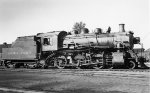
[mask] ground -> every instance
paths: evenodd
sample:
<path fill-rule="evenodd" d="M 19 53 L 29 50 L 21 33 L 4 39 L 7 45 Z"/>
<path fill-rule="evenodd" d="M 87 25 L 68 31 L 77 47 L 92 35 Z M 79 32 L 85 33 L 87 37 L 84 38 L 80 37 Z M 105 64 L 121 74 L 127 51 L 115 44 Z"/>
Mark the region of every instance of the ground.
<path fill-rule="evenodd" d="M 149 93 L 150 91 L 150 81 L 149 83 L 150 76 L 149 72 L 132 72 L 106 71 L 88 71 L 68 72 L 70 71 L 63 72 L 55 70 L 37 70 L 30 70 L 26 71 L 22 70 L 0 70 L 0 93 L 49 93 Z"/>

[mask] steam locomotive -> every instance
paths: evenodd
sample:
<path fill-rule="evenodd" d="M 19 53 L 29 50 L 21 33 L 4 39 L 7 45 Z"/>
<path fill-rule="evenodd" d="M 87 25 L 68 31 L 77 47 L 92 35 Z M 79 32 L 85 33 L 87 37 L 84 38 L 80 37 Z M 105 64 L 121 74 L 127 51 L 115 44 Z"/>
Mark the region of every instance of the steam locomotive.
<path fill-rule="evenodd" d="M 119 68 L 117 67 L 132 69 L 139 67 L 143 67 L 144 63 L 138 59 L 140 58 L 135 54 L 133 50 L 134 44 L 139 44 L 140 42 L 140 38 L 138 37 L 134 37 L 133 35 L 134 33 L 130 31 L 131 32 L 126 32 L 124 28 L 124 24 L 119 24 L 119 32 L 110 33 L 111 29 L 110 26 L 107 31 L 106 33 L 102 32 L 101 28 L 97 28 L 94 33 L 89 33 L 89 29 L 85 28 L 80 32 L 76 31 L 75 30 L 73 34 L 69 34 L 65 31 L 56 31 L 45 33 L 38 33 L 37 35 L 29 36 L 18 37 L 15 42 L 13 42 L 10 48 L 3 48 L 1 58 L 4 65 L 8 67 L 12 65 L 16 68 L 20 67 L 21 66 L 26 66 L 28 67 L 32 65 L 33 67 L 40 68 L 56 67 L 59 68 L 69 67 L 82 68 Z"/>

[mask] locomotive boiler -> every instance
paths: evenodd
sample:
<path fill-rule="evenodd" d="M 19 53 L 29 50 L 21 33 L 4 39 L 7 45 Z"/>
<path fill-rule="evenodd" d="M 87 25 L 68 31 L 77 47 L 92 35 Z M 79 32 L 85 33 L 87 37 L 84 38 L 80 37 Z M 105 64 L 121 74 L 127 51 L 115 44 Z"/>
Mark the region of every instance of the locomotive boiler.
<path fill-rule="evenodd" d="M 34 64 L 35 67 L 40 67 L 44 68 L 53 67 L 63 68 L 66 67 L 87 68 L 116 68 L 120 67 L 132 69 L 144 66 L 141 61 L 139 63 L 138 57 L 134 52 L 133 50 L 134 44 L 139 44 L 140 42 L 140 38 L 138 37 L 134 37 L 134 33 L 130 31 L 126 32 L 124 28 L 124 24 L 119 24 L 119 32 L 110 33 L 111 29 L 109 26 L 109 29 L 105 33 L 99 28 L 98 28 L 92 33 L 87 33 L 89 32 L 87 28 L 82 29 L 81 33 L 68 34 L 66 31 L 56 31 L 45 33 L 39 33 L 36 35 L 32 36 L 18 37 L 16 41 L 13 43 L 11 48 L 5 48 L 3 49 L 2 58 L 5 64 L 14 64 L 15 67 L 18 67 L 22 65 L 24 66 L 28 66 L 30 64 Z"/>

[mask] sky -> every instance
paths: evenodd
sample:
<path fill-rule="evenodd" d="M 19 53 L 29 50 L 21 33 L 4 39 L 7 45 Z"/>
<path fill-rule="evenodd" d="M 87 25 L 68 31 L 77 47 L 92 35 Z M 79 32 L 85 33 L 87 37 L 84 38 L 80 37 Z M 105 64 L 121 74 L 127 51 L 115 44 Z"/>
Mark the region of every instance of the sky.
<path fill-rule="evenodd" d="M 142 42 L 145 49 L 146 49 L 150 48 L 150 30 L 149 26 L 150 18 L 149 19 L 150 13 L 150 1 L 148 0 L 0 0 L 0 44 L 4 43 L 2 42 L 12 43 L 17 37 L 22 36 L 35 35 L 42 32 L 44 33 L 52 31 L 60 31 L 64 30 L 67 31 L 71 31 L 75 22 L 79 22 L 81 21 L 85 23 L 86 23 L 86 27 L 91 31 L 95 29 L 96 28 L 101 28 L 105 31 L 110 25 L 112 32 L 118 32 L 119 30 L 119 24 L 124 22 L 125 26 L 125 30 L 128 31 L 133 31 L 135 36 L 141 38 L 141 44 Z M 141 47 L 138 45 L 134 46 L 137 47 Z"/>

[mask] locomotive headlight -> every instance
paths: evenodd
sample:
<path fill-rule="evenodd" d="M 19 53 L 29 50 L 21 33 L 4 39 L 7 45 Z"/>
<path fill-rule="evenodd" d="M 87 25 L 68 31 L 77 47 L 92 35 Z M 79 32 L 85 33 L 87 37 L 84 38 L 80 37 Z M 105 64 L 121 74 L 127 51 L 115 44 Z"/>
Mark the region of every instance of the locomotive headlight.
<path fill-rule="evenodd" d="M 133 40 L 133 44 L 139 44 L 140 42 L 140 37 L 134 37 Z"/>

